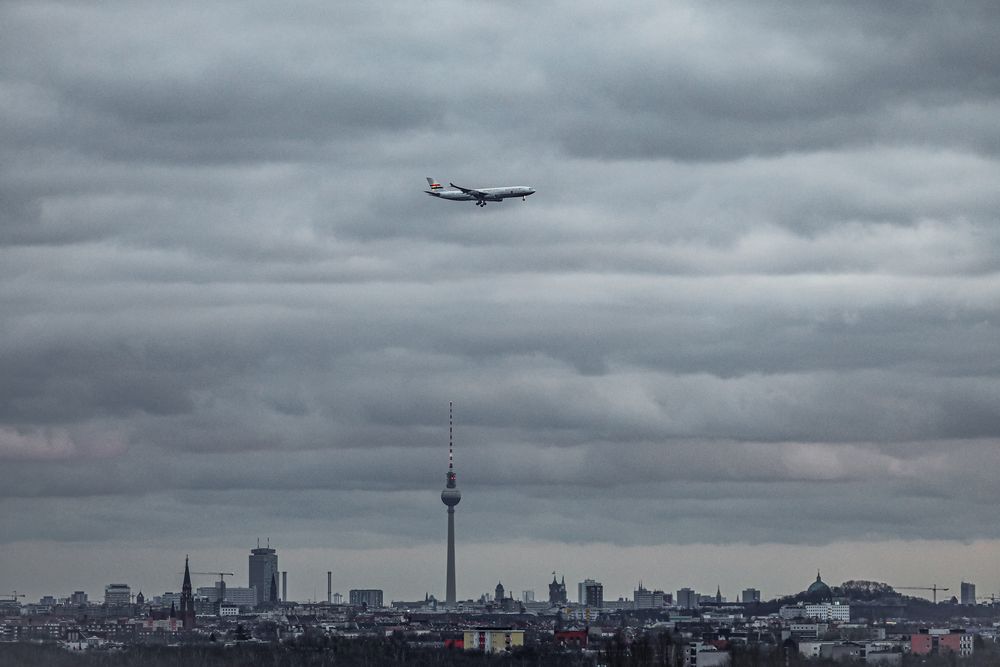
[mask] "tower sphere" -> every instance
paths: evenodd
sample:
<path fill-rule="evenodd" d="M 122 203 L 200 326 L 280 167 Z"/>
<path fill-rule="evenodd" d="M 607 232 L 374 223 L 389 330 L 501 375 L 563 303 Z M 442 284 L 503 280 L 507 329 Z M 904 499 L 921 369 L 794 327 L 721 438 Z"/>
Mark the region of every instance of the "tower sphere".
<path fill-rule="evenodd" d="M 441 497 L 442 502 L 449 507 L 453 507 L 459 503 L 461 499 L 461 491 L 457 488 L 446 488 L 442 490 Z"/>

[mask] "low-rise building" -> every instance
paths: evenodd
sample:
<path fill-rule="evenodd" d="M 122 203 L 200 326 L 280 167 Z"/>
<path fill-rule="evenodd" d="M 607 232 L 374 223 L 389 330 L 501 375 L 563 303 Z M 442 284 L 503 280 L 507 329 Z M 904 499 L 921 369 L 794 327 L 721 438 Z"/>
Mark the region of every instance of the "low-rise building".
<path fill-rule="evenodd" d="M 810 618 L 828 621 L 846 622 L 850 622 L 850 605 L 837 603 L 805 604 L 805 615 Z"/>
<path fill-rule="evenodd" d="M 463 645 L 466 650 L 479 650 L 489 653 L 498 653 L 511 650 L 515 648 L 524 646 L 524 631 L 506 628 L 479 628 L 465 631 Z"/>
<path fill-rule="evenodd" d="M 724 651 L 720 651 L 717 647 L 711 644 L 702 642 L 693 642 L 687 646 L 684 656 L 684 663 L 685 667 L 727 667 L 731 662 L 731 657 L 729 653 Z"/>
<path fill-rule="evenodd" d="M 925 655 L 949 652 L 954 652 L 961 656 L 971 656 L 974 651 L 974 636 L 961 629 L 945 629 L 933 628 L 931 629 L 921 629 L 919 633 L 911 635 L 910 650 L 914 655 Z"/>

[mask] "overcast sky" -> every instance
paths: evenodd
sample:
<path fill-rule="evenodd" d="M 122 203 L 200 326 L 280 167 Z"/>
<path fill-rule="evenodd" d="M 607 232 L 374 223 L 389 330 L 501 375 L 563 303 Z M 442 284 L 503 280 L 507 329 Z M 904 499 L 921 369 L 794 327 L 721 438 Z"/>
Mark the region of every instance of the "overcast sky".
<path fill-rule="evenodd" d="M 864 577 L 910 586 L 975 581 L 982 592 L 998 591 L 1000 422 L 1000 11 L 994 2 L 933 3 L 643 2 L 241 2 L 3 2 L 0 11 L 0 565 L 2 589 L 63 596 L 82 588 L 101 599 L 104 584 L 123 580 L 148 594 L 178 589 L 185 553 L 196 570 L 232 570 L 245 586 L 248 549 L 270 537 L 295 598 L 325 597 L 325 571 L 333 569 L 335 590 L 381 586 L 392 600 L 444 594 L 446 514 L 438 496 L 446 478 L 448 400 L 456 401 L 458 595 L 476 597 L 497 583 L 543 596 L 552 573 L 603 580 L 608 599 L 629 593 L 636 583 L 735 594 L 754 585 L 767 597 L 804 589 L 820 567 L 829 583 Z M 531 185 L 537 195 L 481 207 L 426 197 L 424 176 L 469 186 Z"/>

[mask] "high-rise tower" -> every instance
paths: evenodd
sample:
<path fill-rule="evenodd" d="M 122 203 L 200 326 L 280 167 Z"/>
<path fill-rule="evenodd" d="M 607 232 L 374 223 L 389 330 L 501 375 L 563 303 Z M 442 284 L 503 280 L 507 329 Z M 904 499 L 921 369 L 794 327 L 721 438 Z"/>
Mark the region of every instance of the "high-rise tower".
<path fill-rule="evenodd" d="M 277 603 L 277 594 L 272 592 L 272 582 L 276 580 L 278 569 L 278 558 L 275 549 L 270 548 L 268 539 L 267 547 L 261 548 L 258 540 L 257 548 L 252 549 L 249 558 L 249 586 L 256 589 L 257 605 L 264 605 Z"/>
<path fill-rule="evenodd" d="M 449 460 L 446 478 L 446 486 L 441 495 L 442 502 L 447 506 L 448 520 L 447 559 L 446 606 L 455 606 L 457 599 L 456 590 L 454 518 L 455 506 L 461 501 L 461 491 L 457 488 L 456 475 L 453 464 L 453 404 L 449 401 Z"/>

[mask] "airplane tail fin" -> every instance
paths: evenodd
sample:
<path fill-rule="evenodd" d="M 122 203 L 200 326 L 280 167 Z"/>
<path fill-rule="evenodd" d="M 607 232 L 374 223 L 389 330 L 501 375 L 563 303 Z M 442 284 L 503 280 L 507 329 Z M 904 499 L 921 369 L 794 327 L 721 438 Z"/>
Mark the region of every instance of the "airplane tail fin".
<path fill-rule="evenodd" d="M 442 189 L 441 183 L 436 182 L 432 177 L 426 177 L 428 184 L 432 191 Z"/>

